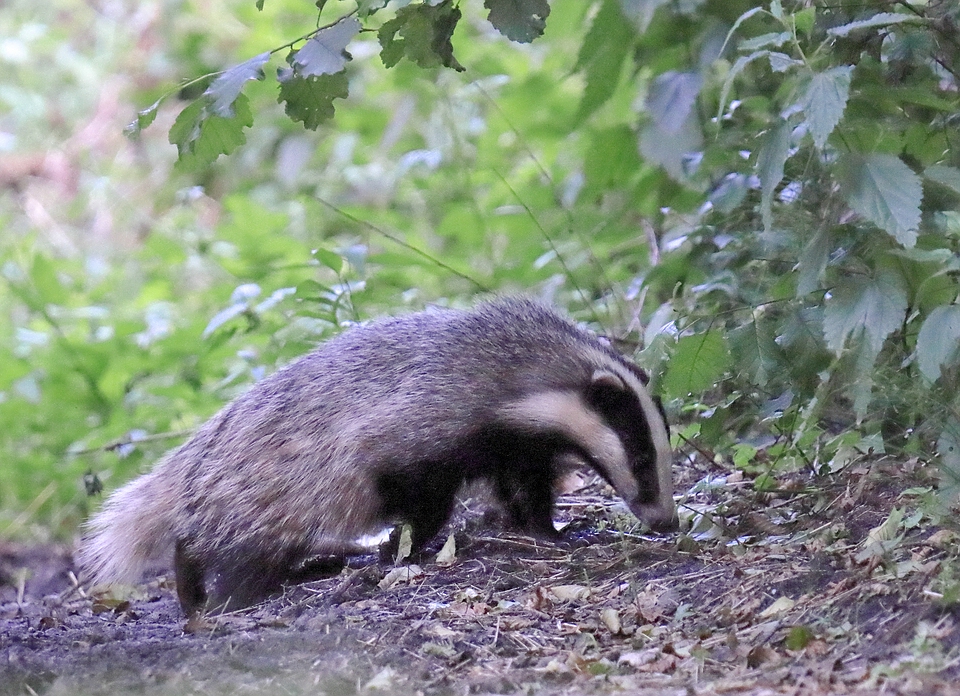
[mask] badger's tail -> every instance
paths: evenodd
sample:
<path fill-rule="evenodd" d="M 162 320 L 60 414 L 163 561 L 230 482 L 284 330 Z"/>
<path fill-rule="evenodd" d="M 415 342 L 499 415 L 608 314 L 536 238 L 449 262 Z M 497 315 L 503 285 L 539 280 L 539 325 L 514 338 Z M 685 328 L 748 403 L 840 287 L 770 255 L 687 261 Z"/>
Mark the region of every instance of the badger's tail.
<path fill-rule="evenodd" d="M 168 490 L 167 478 L 156 471 L 135 479 L 118 490 L 107 499 L 102 508 L 85 526 L 83 538 L 76 558 L 82 580 L 97 584 L 121 583 L 132 584 L 139 580 L 146 562 L 159 557 L 172 546 L 176 512 L 175 501 Z"/>

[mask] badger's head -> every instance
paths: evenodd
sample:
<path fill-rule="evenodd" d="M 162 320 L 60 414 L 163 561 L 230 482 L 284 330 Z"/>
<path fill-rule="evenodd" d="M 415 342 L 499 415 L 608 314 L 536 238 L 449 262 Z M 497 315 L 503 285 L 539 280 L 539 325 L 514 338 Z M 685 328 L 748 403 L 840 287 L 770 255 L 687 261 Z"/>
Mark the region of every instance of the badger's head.
<path fill-rule="evenodd" d="M 636 516 L 655 531 L 672 531 L 679 525 L 673 499 L 672 464 L 668 430 L 662 407 L 648 392 L 640 371 L 624 362 L 611 360 L 607 366 L 595 368 L 579 389 L 562 389 L 542 391 L 512 403 L 501 412 L 501 417 L 515 427 L 563 436 L 571 452 L 585 461 L 611 484 Z"/>

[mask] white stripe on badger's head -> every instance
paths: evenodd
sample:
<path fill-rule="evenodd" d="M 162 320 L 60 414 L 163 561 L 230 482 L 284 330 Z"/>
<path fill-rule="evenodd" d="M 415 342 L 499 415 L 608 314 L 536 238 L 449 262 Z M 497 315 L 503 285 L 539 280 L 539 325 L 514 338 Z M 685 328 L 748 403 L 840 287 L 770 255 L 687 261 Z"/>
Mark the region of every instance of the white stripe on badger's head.
<path fill-rule="evenodd" d="M 642 428 L 645 423 L 653 450 L 653 461 L 646 462 L 655 468 L 656 494 L 654 501 L 625 498 L 632 511 L 641 519 L 655 529 L 671 529 L 676 527 L 677 521 L 676 508 L 673 500 L 672 463 L 672 454 L 669 442 L 669 432 L 661 409 L 647 390 L 637 373 L 618 363 L 614 363 L 603 369 L 598 369 L 592 374 L 591 389 L 630 392 L 638 401 L 644 423 L 631 424 L 630 429 Z M 628 467 L 636 475 L 633 469 L 635 462 L 629 461 L 631 454 L 627 453 Z"/>
<path fill-rule="evenodd" d="M 561 433 L 570 440 L 598 471 L 604 475 L 636 515 L 655 529 L 667 529 L 676 526 L 676 514 L 672 493 L 671 455 L 667 430 L 660 410 L 637 376 L 605 354 L 598 352 L 597 356 L 608 368 L 594 370 L 587 394 L 575 391 L 557 390 L 536 393 L 512 403 L 500 410 L 500 419 L 507 425 L 537 432 Z M 606 394 L 636 399 L 643 422 L 618 423 L 626 432 L 618 433 L 614 423 L 594 404 L 590 404 L 591 396 L 602 398 Z M 648 431 L 649 443 L 653 447 L 652 457 L 639 463 L 634 460 L 636 455 L 625 447 L 624 436 L 642 432 L 644 428 Z M 654 467 L 653 482 L 656 492 L 642 489 L 636 466 Z"/>

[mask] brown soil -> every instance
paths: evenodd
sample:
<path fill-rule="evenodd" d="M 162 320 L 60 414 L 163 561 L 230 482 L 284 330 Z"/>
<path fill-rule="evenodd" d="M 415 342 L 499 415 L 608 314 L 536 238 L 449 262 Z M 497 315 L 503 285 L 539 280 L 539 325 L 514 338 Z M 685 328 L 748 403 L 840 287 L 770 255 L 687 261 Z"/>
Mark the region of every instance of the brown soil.
<path fill-rule="evenodd" d="M 690 535 L 646 538 L 630 531 L 631 521 L 596 482 L 562 498 L 557 518 L 572 521 L 559 545 L 507 533 L 468 510 L 451 525 L 458 548 L 450 566 L 435 563 L 443 538 L 394 584 L 387 584 L 393 566 L 359 558 L 337 576 L 288 588 L 284 594 L 244 612 L 185 623 L 165 577 L 138 588 L 129 600 L 87 595 L 71 584 L 69 552 L 58 548 L 0 548 L 0 694 L 368 694 L 689 694 L 954 693 L 960 643 L 956 624 L 960 595 L 954 577 L 956 537 L 911 515 L 919 506 L 914 490 L 902 493 L 889 482 L 903 480 L 904 462 L 877 462 L 849 469 L 834 480 L 798 481 L 795 491 L 759 499 L 748 483 L 718 471 L 686 471 L 687 510 L 698 510 Z M 877 531 L 895 508 L 908 511 L 904 520 Z"/>

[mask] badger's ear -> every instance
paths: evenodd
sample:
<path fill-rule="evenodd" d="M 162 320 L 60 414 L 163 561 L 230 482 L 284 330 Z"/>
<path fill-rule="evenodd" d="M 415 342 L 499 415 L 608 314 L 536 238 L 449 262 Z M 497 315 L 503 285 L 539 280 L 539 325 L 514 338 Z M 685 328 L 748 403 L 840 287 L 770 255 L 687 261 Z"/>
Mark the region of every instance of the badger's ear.
<path fill-rule="evenodd" d="M 597 369 L 591 377 L 591 388 L 602 391 L 610 390 L 621 391 L 626 391 L 626 386 L 621 378 L 617 375 L 609 371 Z"/>

